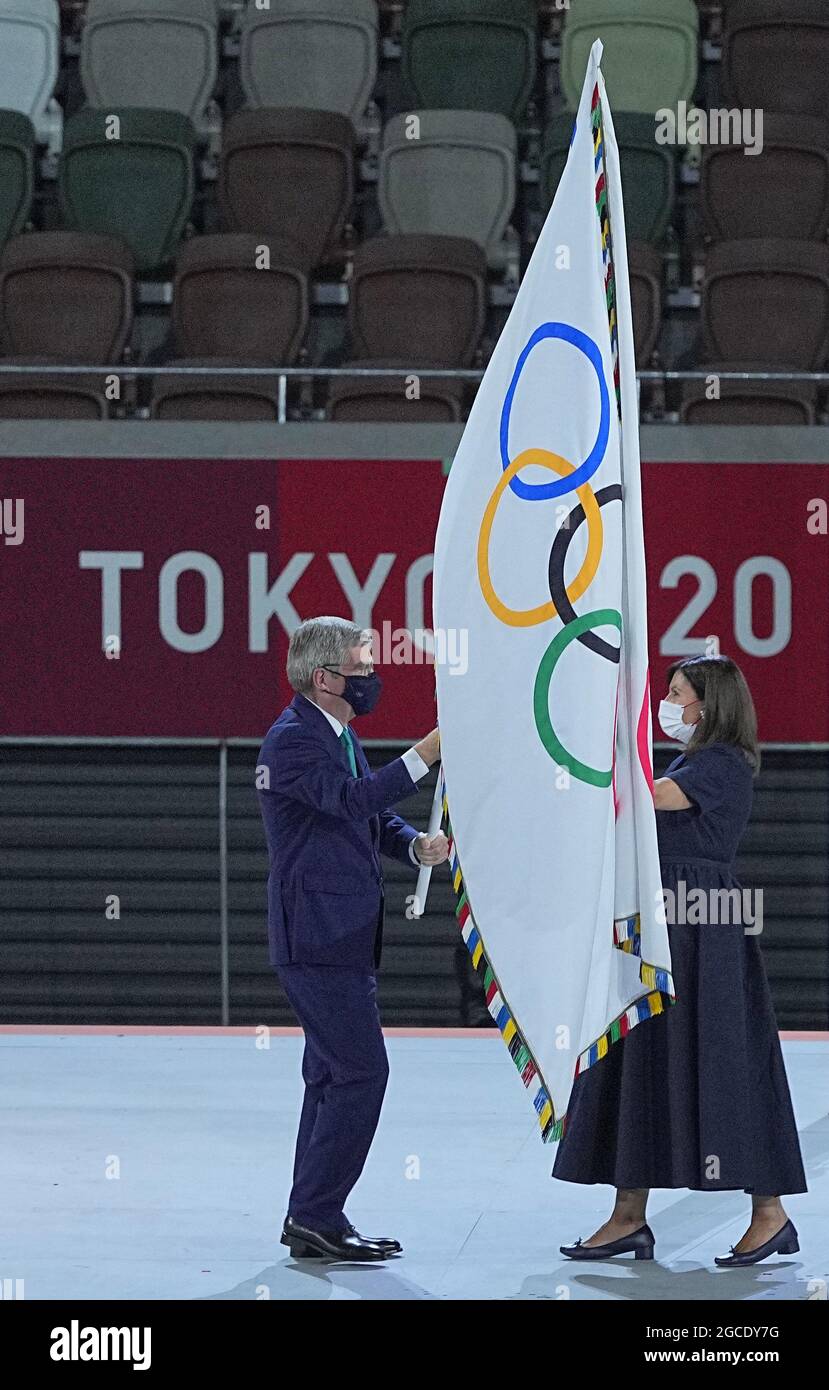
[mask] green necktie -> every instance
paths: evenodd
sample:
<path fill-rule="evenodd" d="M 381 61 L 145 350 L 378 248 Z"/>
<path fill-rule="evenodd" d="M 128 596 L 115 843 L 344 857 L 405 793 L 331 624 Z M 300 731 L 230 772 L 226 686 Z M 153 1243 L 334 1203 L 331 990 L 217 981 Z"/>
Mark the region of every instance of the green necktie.
<path fill-rule="evenodd" d="M 352 776 L 357 777 L 357 769 L 356 760 L 353 742 L 347 730 L 344 728 L 339 738 L 341 743 L 346 749 Z"/>

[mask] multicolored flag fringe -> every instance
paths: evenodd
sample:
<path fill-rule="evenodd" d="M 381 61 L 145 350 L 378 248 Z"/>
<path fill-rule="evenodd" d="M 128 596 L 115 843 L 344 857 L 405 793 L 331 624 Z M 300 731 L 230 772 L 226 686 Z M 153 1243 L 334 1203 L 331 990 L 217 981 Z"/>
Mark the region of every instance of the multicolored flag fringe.
<path fill-rule="evenodd" d="M 561 1138 L 574 1079 L 640 1023 L 661 1012 L 674 997 L 655 828 L 636 379 L 619 158 L 600 65 L 602 46 L 597 40 L 591 52 L 566 168 L 506 325 L 487 368 L 447 480 L 435 546 L 434 621 L 440 631 L 466 629 L 469 658 L 465 675 L 439 662 L 436 669 L 447 830 L 460 929 L 485 988 L 487 1003 L 533 1101 L 545 1141 Z"/>

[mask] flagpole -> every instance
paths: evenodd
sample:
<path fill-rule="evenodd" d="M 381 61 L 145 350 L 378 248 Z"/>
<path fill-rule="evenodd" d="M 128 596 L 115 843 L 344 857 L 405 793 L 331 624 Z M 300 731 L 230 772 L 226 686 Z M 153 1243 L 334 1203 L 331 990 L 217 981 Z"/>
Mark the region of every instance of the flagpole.
<path fill-rule="evenodd" d="M 413 902 L 411 908 L 411 915 L 416 918 L 420 918 L 425 912 L 426 899 L 432 872 L 432 866 L 425 865 L 420 868 Z M 430 838 L 436 835 L 440 828 L 442 817 L 443 787 L 442 764 L 439 764 L 433 800 L 428 825 L 427 833 Z"/>

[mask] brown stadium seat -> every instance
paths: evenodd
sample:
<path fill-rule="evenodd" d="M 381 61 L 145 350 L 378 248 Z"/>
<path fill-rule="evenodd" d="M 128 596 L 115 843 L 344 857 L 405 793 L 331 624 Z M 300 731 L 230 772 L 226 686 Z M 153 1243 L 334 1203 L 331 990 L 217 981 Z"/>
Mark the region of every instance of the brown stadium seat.
<path fill-rule="evenodd" d="M 715 243 L 707 253 L 702 296 L 702 361 L 752 361 L 772 367 L 783 361 L 800 370 L 821 370 L 829 353 L 829 247 L 818 242 L 757 238 Z"/>
<path fill-rule="evenodd" d="M 829 66 L 829 6 L 822 0 L 726 0 L 722 41 L 722 67 L 727 100 L 732 106 L 813 115 L 825 109 Z"/>
<path fill-rule="evenodd" d="M 134 261 L 129 247 L 118 238 L 97 234 L 58 231 L 23 234 L 8 242 L 0 255 L 0 350 L 6 354 L 44 356 L 94 365 L 120 362 L 132 330 Z"/>
<path fill-rule="evenodd" d="M 308 328 L 309 306 L 308 279 L 302 251 L 288 240 L 245 233 L 199 236 L 184 243 L 175 261 L 172 320 L 175 352 L 183 356 L 237 358 L 290 366 L 296 359 Z M 269 257 L 269 269 L 260 268 L 265 246 Z"/>
<path fill-rule="evenodd" d="M 357 249 L 354 256 L 348 315 L 353 359 L 384 358 L 399 361 L 420 361 L 443 367 L 463 367 L 471 364 L 485 325 L 487 256 L 477 243 L 466 238 L 434 235 L 402 235 L 372 238 Z"/>
<path fill-rule="evenodd" d="M 823 117 L 764 112 L 763 147 L 760 155 L 747 156 L 740 145 L 707 145 L 702 156 L 700 194 L 708 235 L 718 240 L 752 237 L 791 238 L 825 240 L 829 224 L 829 121 Z"/>
<path fill-rule="evenodd" d="M 194 238 L 183 245 L 175 262 L 172 323 L 175 360 L 169 366 L 290 366 L 296 361 L 307 330 L 309 313 L 308 277 L 301 251 L 288 240 L 245 233 L 229 233 Z M 278 379 L 273 376 L 212 376 L 208 374 L 157 376 L 154 381 L 150 412 L 154 419 L 272 421 L 278 420 Z M 268 247 L 269 269 L 261 267 L 263 248 Z"/>
<path fill-rule="evenodd" d="M 659 342 L 662 322 L 663 285 L 663 264 L 661 255 L 650 245 L 644 242 L 631 241 L 628 246 L 628 255 L 632 314 L 633 320 L 635 360 L 638 368 L 647 369 Z"/>
<path fill-rule="evenodd" d="M 217 195 L 225 229 L 288 237 L 303 249 L 309 270 L 323 261 L 326 251 L 336 249 L 354 197 L 354 159 L 355 131 L 349 119 L 340 113 L 292 108 L 268 108 L 238 111 L 225 125 Z"/>
<path fill-rule="evenodd" d="M 108 415 L 108 403 L 105 394 L 105 383 L 92 375 L 70 374 L 59 376 L 32 374 L 0 373 L 0 419 L 43 419 L 97 421 L 106 419 Z M 15 356 L 0 358 L 0 366 L 27 366 L 54 364 L 55 356 Z"/>
<path fill-rule="evenodd" d="M 429 378 L 427 366 L 416 368 L 411 365 L 411 361 L 401 362 L 385 359 L 363 359 L 342 365 L 362 367 L 401 367 L 399 378 L 380 378 L 338 377 L 333 380 L 326 409 L 326 419 L 339 422 L 358 421 L 384 421 L 398 423 L 453 423 L 462 420 L 465 395 L 465 382 L 449 378 Z M 405 381 L 413 376 L 418 377 L 418 398 L 409 400 Z"/>
<path fill-rule="evenodd" d="M 156 420 L 227 421 L 276 423 L 278 419 L 278 386 L 276 377 L 234 375 L 222 377 L 206 375 L 172 375 L 155 377 L 150 408 L 150 417 Z M 180 367 L 198 366 L 217 367 L 261 366 L 262 363 L 246 363 L 237 359 L 219 359 L 211 358 L 180 359 L 174 365 Z"/>
<path fill-rule="evenodd" d="M 723 381 L 719 383 L 720 398 L 709 400 L 706 396 L 707 383 L 701 380 L 683 383 L 680 423 L 694 425 L 773 425 L 794 426 L 811 425 L 816 421 L 817 387 L 807 382 Z M 771 370 L 769 363 L 734 362 L 729 364 L 719 363 L 699 366 L 699 370 L 715 375 L 720 371 L 756 371 Z M 776 363 L 774 370 L 797 370 Z"/>

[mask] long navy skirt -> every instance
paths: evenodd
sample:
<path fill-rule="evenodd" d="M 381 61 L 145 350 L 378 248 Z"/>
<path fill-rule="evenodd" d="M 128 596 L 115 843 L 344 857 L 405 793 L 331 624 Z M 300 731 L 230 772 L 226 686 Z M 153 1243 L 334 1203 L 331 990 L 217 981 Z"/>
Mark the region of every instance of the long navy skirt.
<path fill-rule="evenodd" d="M 668 925 L 676 999 L 663 1013 L 643 1022 L 576 1079 L 552 1176 L 570 1182 L 632 1188 L 681 1188 L 709 1191 L 741 1189 L 762 1196 L 806 1192 L 807 1188 L 787 1078 L 758 936 L 746 934 L 743 924 Z M 704 869 L 682 868 L 687 891 L 712 885 Z M 663 867 L 663 887 L 677 889 L 675 866 Z"/>

